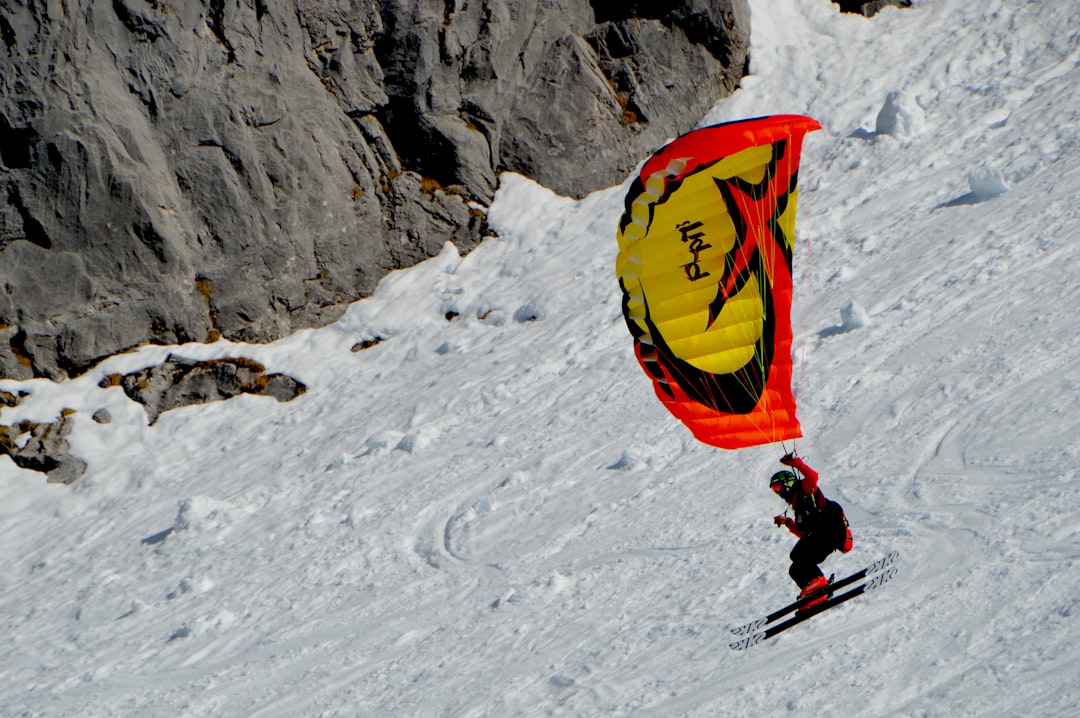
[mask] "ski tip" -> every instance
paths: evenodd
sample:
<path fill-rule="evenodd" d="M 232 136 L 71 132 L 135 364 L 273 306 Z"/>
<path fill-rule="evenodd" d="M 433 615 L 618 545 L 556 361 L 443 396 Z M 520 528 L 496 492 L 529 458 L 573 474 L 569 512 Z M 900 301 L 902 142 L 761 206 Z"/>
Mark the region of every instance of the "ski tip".
<path fill-rule="evenodd" d="M 764 626 L 768 622 L 767 619 L 762 618 L 730 629 L 731 633 L 735 635 L 745 636 L 758 630 Z"/>
<path fill-rule="evenodd" d="M 895 563 L 899 556 L 899 552 L 894 550 L 890 552 L 870 566 L 869 569 L 872 573 L 887 568 Z"/>
<path fill-rule="evenodd" d="M 729 647 L 734 650 L 744 650 L 761 642 L 764 637 L 764 633 L 756 633 L 740 640 L 729 643 Z"/>
<path fill-rule="evenodd" d="M 899 570 L 896 566 L 893 566 L 875 576 L 865 584 L 863 593 L 868 593 L 879 587 L 893 578 Z"/>

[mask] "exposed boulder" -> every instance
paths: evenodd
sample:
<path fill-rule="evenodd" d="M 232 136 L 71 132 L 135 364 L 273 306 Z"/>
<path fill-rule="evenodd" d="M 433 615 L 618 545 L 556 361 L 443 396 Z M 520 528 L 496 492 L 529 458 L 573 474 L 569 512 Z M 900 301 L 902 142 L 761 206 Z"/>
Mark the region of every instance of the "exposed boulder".
<path fill-rule="evenodd" d="M 885 7 L 892 6 L 903 8 L 912 7 L 912 0 L 832 0 L 835 4 L 839 5 L 842 12 L 857 14 L 861 14 L 867 17 L 872 17 Z"/>
<path fill-rule="evenodd" d="M 120 385 L 129 398 L 143 405 L 152 426 L 162 413 L 174 408 L 223 400 L 243 394 L 252 394 L 270 396 L 281 402 L 291 401 L 306 391 L 306 385 L 284 374 L 267 374 L 263 365 L 246 358 L 225 358 L 206 361 L 187 359 L 170 354 L 162 364 L 123 375 L 111 375 L 102 380 L 102 387 Z"/>
<path fill-rule="evenodd" d="M 18 406 L 22 398 L 28 395 L 24 392 L 14 393 L 2 390 L 0 390 L 0 407 L 13 407 Z"/>
<path fill-rule="evenodd" d="M 376 336 L 369 339 L 366 339 L 356 343 L 352 346 L 351 351 L 355 353 L 369 349 L 385 341 L 384 337 Z"/>
<path fill-rule="evenodd" d="M 484 211 L 501 170 L 519 171 L 564 194 L 579 195 L 620 182 L 638 160 L 668 138 L 691 128 L 713 102 L 736 86 L 746 65 L 750 18 L 746 0 L 305 0 L 174 3 L 139 0 L 43 2 L 7 0 L 0 25 L 0 378 L 74 377 L 105 357 L 145 343 L 173 344 L 219 338 L 261 343 L 338 318 L 347 303 L 369 294 L 385 273 L 435 255 L 448 240 L 467 252 L 487 233 Z"/>
<path fill-rule="evenodd" d="M 88 466 L 85 461 L 69 454 L 70 445 L 66 438 L 72 430 L 72 410 L 64 410 L 55 422 L 39 422 L 22 421 L 12 426 L 0 425 L 0 454 L 7 454 L 18 467 L 45 473 L 48 483 L 70 484 L 82 476 Z"/>

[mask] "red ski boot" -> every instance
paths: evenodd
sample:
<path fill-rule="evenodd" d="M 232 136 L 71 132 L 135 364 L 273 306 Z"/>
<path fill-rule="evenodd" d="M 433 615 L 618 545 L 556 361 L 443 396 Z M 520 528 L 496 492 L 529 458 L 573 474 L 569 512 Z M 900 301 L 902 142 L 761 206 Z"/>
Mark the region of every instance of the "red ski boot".
<path fill-rule="evenodd" d="M 823 576 L 818 576 L 810 581 L 801 591 L 799 595 L 801 597 L 808 595 L 823 587 L 827 586 L 831 582 Z M 799 612 L 804 611 L 825 601 L 831 596 L 826 592 L 815 598 L 805 605 L 798 609 Z"/>

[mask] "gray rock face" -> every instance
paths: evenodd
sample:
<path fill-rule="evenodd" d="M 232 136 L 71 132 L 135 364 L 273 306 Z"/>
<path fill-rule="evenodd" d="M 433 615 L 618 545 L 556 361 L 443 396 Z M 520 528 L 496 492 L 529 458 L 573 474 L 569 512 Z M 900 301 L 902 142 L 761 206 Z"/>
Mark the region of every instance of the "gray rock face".
<path fill-rule="evenodd" d="M 734 89 L 744 73 L 750 16 L 744 0 L 661 0 L 630 2 L 623 0 L 526 0 L 478 3 L 433 3 L 422 0 L 398 0 L 387 20 L 387 32 L 379 47 L 386 80 L 388 131 L 405 164 L 443 183 L 478 188 L 485 199 L 494 192 L 495 172 L 506 170 L 522 173 L 561 193 L 578 196 L 621 180 L 643 155 L 674 135 L 689 129 L 716 100 Z"/>
<path fill-rule="evenodd" d="M 483 209 L 494 193 L 498 171 L 519 171 L 564 194 L 578 195 L 620 182 L 639 159 L 670 137 L 687 130 L 744 75 L 749 29 L 747 0 L 303 0 L 175 1 L 153 0 L 0 0 L 0 378 L 77 376 L 102 358 L 147 342 L 165 344 L 212 340 L 267 341 L 338 318 L 347 303 L 370 293 L 384 273 L 433 256 L 447 240 L 468 252 L 487 232 Z"/>

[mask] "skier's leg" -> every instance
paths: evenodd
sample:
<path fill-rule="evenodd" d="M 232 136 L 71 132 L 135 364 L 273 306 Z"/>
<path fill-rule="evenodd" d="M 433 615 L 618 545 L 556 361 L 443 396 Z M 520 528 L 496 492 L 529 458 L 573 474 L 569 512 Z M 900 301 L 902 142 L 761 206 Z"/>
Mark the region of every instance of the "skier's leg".
<path fill-rule="evenodd" d="M 792 562 L 789 572 L 790 578 L 802 589 L 815 578 L 824 576 L 818 565 L 819 560 L 817 560 L 820 550 L 811 536 L 805 536 L 798 541 L 789 556 Z"/>
<path fill-rule="evenodd" d="M 818 565 L 834 550 L 831 539 L 827 534 L 819 535 L 813 533 L 805 536 L 798 541 L 792 550 L 790 556 L 792 563 L 788 573 L 799 587 L 803 588 L 816 578 L 825 576 Z"/>

